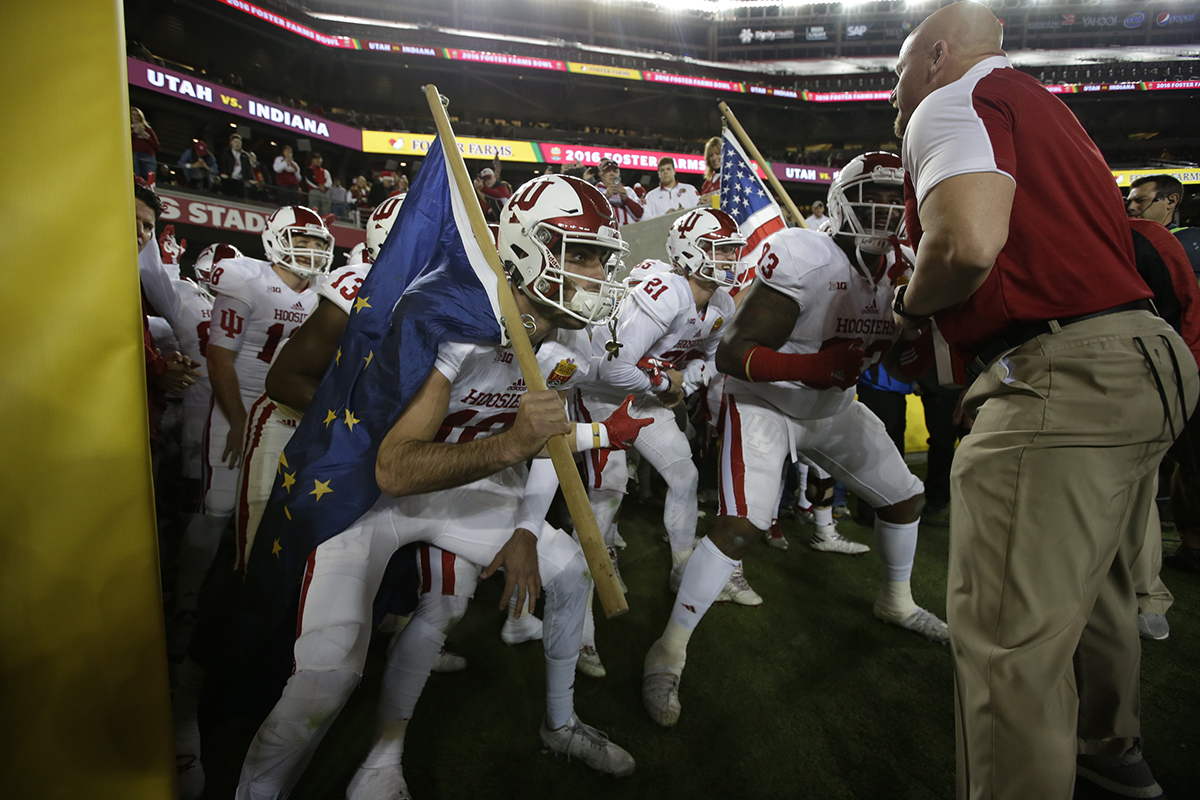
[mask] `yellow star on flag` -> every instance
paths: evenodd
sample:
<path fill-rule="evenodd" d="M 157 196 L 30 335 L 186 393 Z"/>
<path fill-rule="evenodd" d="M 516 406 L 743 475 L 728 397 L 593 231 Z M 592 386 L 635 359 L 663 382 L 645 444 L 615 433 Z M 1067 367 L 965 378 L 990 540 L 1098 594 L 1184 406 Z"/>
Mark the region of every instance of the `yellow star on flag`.
<path fill-rule="evenodd" d="M 282 549 L 279 539 L 275 539 L 273 543 L 272 554 L 278 559 L 280 553 Z"/>
<path fill-rule="evenodd" d="M 365 357 L 365 361 L 364 370 L 370 364 L 373 358 L 373 351 L 370 351 L 367 357 Z"/>
<path fill-rule="evenodd" d="M 284 512 L 285 510 L 285 515 L 290 522 L 292 519 L 290 512 L 290 511 L 286 505 L 285 504 Z"/>
<path fill-rule="evenodd" d="M 345 422 L 350 429 L 352 431 L 355 424 L 359 424 L 360 420 L 354 416 L 352 412 L 348 409 L 346 409 L 346 417 Z"/>
<path fill-rule="evenodd" d="M 315 489 L 308 494 L 316 496 L 318 502 L 324 494 L 330 493 L 333 491 L 329 487 L 329 480 L 323 482 L 314 479 Z"/>
<path fill-rule="evenodd" d="M 278 467 L 277 468 L 277 472 L 281 472 L 283 468 L 291 466 L 286 462 L 286 457 L 282 452 L 281 454 Z"/>
<path fill-rule="evenodd" d="M 329 424 L 336 420 L 337 416 L 336 412 L 332 410 L 328 410 L 327 415 L 324 421 L 325 426 L 328 428 Z"/>
<path fill-rule="evenodd" d="M 295 482 L 295 473 L 290 473 L 284 472 L 282 485 L 290 494 L 290 488 Z"/>
<path fill-rule="evenodd" d="M 340 347 L 339 347 L 335 355 L 335 364 L 338 364 L 340 361 L 341 352 Z"/>
<path fill-rule="evenodd" d="M 359 296 L 356 300 L 354 308 L 356 312 L 361 312 L 361 309 L 373 307 L 368 303 L 369 297 Z"/>

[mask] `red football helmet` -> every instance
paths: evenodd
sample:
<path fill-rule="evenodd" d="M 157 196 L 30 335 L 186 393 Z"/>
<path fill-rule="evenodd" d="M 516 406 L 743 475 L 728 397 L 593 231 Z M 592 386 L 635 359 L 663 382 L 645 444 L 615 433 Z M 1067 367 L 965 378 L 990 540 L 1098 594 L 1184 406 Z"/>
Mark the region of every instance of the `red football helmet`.
<path fill-rule="evenodd" d="M 200 253 L 194 265 L 195 276 L 200 287 L 211 296 L 211 276 L 213 268 L 221 261 L 230 258 L 240 258 L 244 255 L 234 246 L 222 243 L 217 243 L 208 246 Z"/>
<path fill-rule="evenodd" d="M 695 274 L 698 278 L 726 286 L 734 285 L 742 267 L 741 256 L 747 242 L 740 234 L 737 222 L 725 211 L 709 208 L 699 208 L 682 215 L 672 223 L 667 239 L 667 250 L 672 262 L 687 274 Z M 717 247 L 734 247 L 738 251 L 732 260 L 717 258 L 716 251 Z"/>
<path fill-rule="evenodd" d="M 828 194 L 828 205 L 831 236 L 850 236 L 858 251 L 858 266 L 870 273 L 863 263 L 863 254 L 878 256 L 891 251 L 893 238 L 903 238 L 905 233 L 903 193 L 904 171 L 901 160 L 895 153 L 871 152 L 856 157 L 848 163 L 831 185 Z M 899 189 L 899 202 L 881 202 L 877 199 L 867 198 L 866 193 L 877 186 Z"/>
<path fill-rule="evenodd" d="M 274 264 L 279 264 L 302 278 L 311 278 L 326 271 L 331 266 L 334 250 L 334 240 L 321 217 L 312 209 L 302 206 L 285 206 L 275 210 L 268 218 L 262 237 L 267 258 Z M 307 236 L 317 238 L 325 242 L 322 248 L 296 247 L 292 240 L 297 236 Z M 307 263 L 298 262 L 297 257 L 306 258 Z"/>
<path fill-rule="evenodd" d="M 498 238 L 498 250 L 502 262 L 517 286 L 534 300 L 554 307 L 587 324 L 605 323 L 612 317 L 625 291 L 624 284 L 612 279 L 629 247 L 620 238 L 612 208 L 603 194 L 593 186 L 574 176 L 546 175 L 521 185 L 502 212 Z M 594 291 L 589 288 L 598 282 L 588 279 L 589 290 L 583 289 L 565 268 L 567 247 L 570 243 L 596 246 L 603 251 L 605 278 Z M 570 300 L 563 302 L 564 286 L 569 280 L 577 286 Z"/>

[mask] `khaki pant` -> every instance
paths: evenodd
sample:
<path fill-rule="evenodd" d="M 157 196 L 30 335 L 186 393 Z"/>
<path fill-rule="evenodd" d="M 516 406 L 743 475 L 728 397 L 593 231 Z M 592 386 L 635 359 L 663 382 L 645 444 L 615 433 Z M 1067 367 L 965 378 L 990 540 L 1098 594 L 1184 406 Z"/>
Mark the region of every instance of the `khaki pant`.
<path fill-rule="evenodd" d="M 1163 321 L 1137 310 L 1086 320 L 1030 341 L 995 362 L 970 388 L 964 404 L 977 420 L 956 454 L 952 471 L 951 535 L 947 611 L 955 666 L 958 798 L 1071 798 L 1077 751 L 1118 756 L 1140 735 L 1138 691 L 1140 652 L 1131 566 L 1143 548 L 1158 464 L 1172 438 L 1161 398 L 1165 394 L 1177 432 L 1197 401 L 1196 363 L 1180 339 Z M 1148 362 L 1152 362 L 1165 390 L 1160 395 Z"/>
<path fill-rule="evenodd" d="M 1151 503 L 1145 535 L 1145 542 L 1143 548 L 1131 567 L 1139 614 L 1154 614 L 1165 615 L 1173 603 L 1173 596 L 1160 577 L 1162 561 L 1162 532 L 1157 503 Z"/>

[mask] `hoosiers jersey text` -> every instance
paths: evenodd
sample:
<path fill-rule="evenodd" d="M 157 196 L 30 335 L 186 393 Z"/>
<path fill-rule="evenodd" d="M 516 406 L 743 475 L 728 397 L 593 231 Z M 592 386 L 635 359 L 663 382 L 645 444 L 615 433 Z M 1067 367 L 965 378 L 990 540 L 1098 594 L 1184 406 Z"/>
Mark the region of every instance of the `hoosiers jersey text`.
<path fill-rule="evenodd" d="M 447 414 L 435 439 L 440 442 L 464 442 L 499 432 L 511 426 L 515 420 L 521 397 L 527 390 L 513 350 L 499 346 L 479 344 L 444 343 L 440 348 L 434 367 L 453 383 Z M 559 329 L 537 347 L 537 358 L 549 390 L 567 390 L 585 379 L 589 370 L 590 345 L 588 331 Z"/>
<path fill-rule="evenodd" d="M 891 306 L 894 284 L 886 274 L 875 285 L 854 269 L 845 254 L 829 235 L 793 227 L 776 233 L 766 240 L 757 267 L 757 279 L 795 301 L 799 308 L 798 319 L 786 343 L 778 351 L 782 353 L 813 353 L 847 340 L 860 339 L 866 354 L 864 369 L 878 362 L 894 342 L 899 332 L 893 320 Z M 817 390 L 799 382 L 749 383 L 730 376 L 726 392 L 755 394 L 795 419 L 820 419 L 832 416 L 847 407 L 853 400 L 855 390 L 835 388 Z"/>
<path fill-rule="evenodd" d="M 223 259 L 212 271 L 211 284 L 217 294 L 209 330 L 209 344 L 237 352 L 235 365 L 244 406 L 248 409 L 264 391 L 267 372 L 279 346 L 296 331 L 314 309 L 318 301 L 316 290 L 311 286 L 300 292 L 292 291 L 274 271 L 268 262 L 247 258 Z"/>
<path fill-rule="evenodd" d="M 317 294 L 321 297 L 332 302 L 345 313 L 349 315 L 357 297 L 358 291 L 370 270 L 371 264 L 362 262 L 346 265 L 333 272 L 323 279 L 317 289 Z"/>

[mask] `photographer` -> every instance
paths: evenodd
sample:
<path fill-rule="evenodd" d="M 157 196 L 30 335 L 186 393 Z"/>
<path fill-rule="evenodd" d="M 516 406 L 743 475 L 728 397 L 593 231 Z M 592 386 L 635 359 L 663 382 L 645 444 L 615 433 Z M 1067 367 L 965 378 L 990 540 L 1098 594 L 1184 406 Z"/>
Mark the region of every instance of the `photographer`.
<path fill-rule="evenodd" d="M 599 177 L 597 184 L 613 207 L 619 227 L 642 219 L 644 209 L 635 192 L 621 182 L 619 165 L 613 159 L 605 159 L 600 162 L 598 173 Z M 585 174 L 586 179 L 593 170 L 589 169 Z"/>
<path fill-rule="evenodd" d="M 511 195 L 511 191 L 507 185 L 501 182 L 500 178 L 501 164 L 499 158 L 495 157 L 490 168 L 483 169 L 474 181 L 474 187 L 488 222 L 493 223 L 499 223 L 500 214 Z"/>

